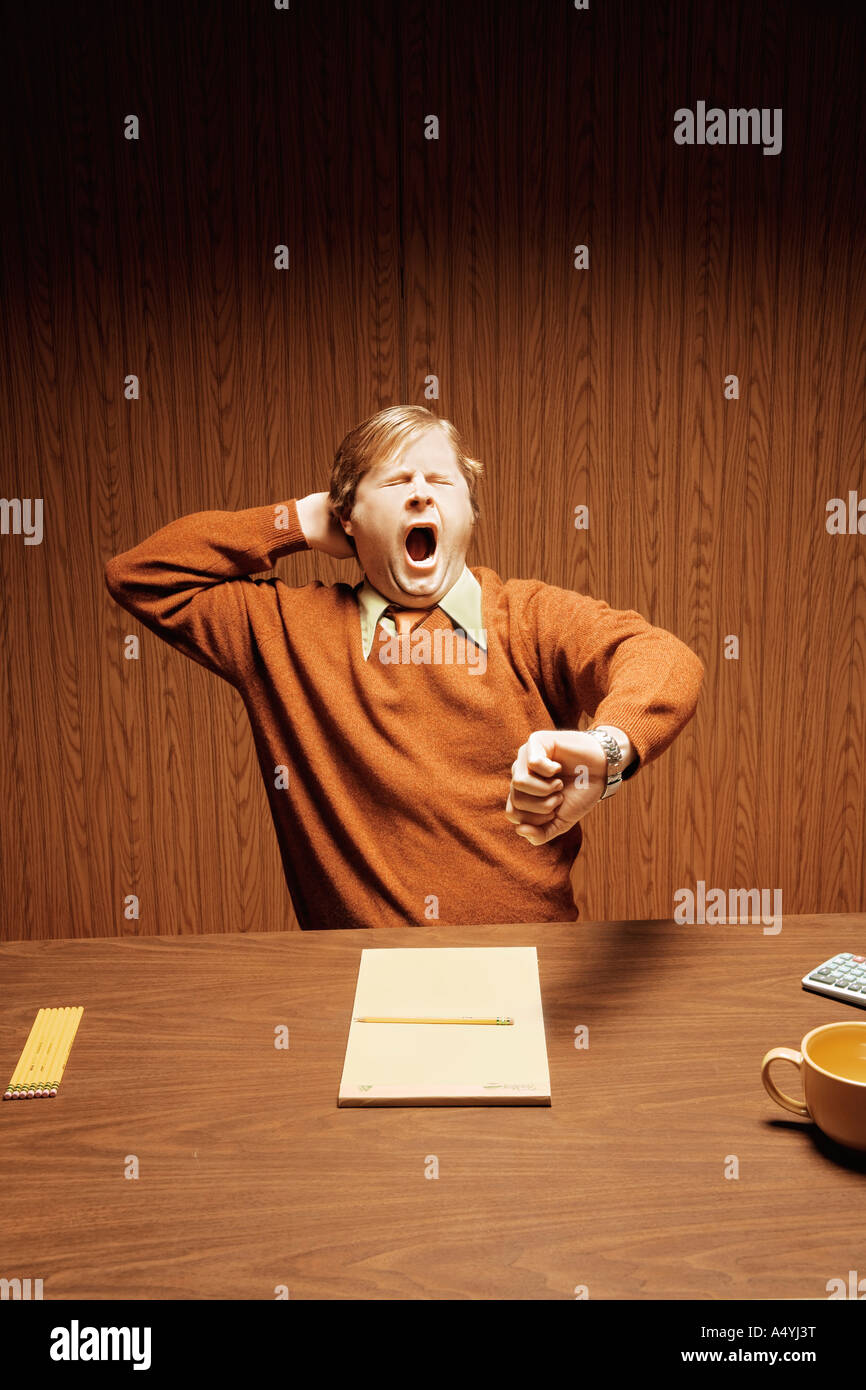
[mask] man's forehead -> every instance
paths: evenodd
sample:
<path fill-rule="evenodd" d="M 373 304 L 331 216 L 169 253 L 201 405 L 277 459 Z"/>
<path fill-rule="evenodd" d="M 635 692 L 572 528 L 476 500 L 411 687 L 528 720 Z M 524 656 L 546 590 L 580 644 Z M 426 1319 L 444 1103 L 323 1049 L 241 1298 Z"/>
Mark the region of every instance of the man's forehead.
<path fill-rule="evenodd" d="M 455 471 L 459 471 L 459 465 L 452 446 L 446 440 L 430 437 L 411 441 L 401 446 L 386 459 L 379 462 L 368 470 L 369 474 L 379 476 L 410 466 L 415 467 L 452 467 Z"/>

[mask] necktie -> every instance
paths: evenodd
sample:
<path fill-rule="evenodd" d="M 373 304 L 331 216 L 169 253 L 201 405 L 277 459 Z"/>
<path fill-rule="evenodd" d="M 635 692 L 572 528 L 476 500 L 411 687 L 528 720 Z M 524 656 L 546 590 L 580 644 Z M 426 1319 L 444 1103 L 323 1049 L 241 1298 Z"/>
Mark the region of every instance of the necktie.
<path fill-rule="evenodd" d="M 394 605 L 388 605 L 382 616 L 391 616 L 394 620 L 398 635 L 402 636 L 405 632 L 409 632 L 418 623 L 424 620 L 432 609 L 399 608 Z"/>

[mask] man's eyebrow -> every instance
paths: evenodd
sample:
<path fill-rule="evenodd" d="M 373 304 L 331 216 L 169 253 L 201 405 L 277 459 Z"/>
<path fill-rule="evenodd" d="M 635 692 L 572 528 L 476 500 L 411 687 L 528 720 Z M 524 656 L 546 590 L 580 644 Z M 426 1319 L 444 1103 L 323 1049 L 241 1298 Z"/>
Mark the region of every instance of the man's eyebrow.
<path fill-rule="evenodd" d="M 411 468 L 407 465 L 396 465 L 385 470 L 383 477 L 388 478 L 398 476 L 409 476 L 417 470 Z M 435 464 L 424 468 L 425 476 L 431 473 L 438 473 L 444 476 L 448 471 L 446 466 L 441 464 Z"/>

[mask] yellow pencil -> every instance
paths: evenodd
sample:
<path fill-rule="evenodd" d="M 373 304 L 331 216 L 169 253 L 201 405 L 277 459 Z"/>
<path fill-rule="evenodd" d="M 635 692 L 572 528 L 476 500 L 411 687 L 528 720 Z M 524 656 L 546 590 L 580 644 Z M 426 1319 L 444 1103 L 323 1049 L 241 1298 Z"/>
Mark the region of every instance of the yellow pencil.
<path fill-rule="evenodd" d="M 26 1098 L 34 1098 L 37 1080 L 41 1075 L 42 1062 L 50 1037 L 50 1026 L 51 1010 L 42 1008 L 39 1031 L 23 1083 L 24 1087 L 22 1094 Z"/>
<path fill-rule="evenodd" d="M 36 1097 L 48 1096 L 49 1092 L 48 1088 L 52 1077 L 54 1062 L 68 1014 L 68 1008 L 62 1007 L 50 1010 L 51 1020 L 51 1034 L 50 1043 L 44 1059 L 36 1091 Z"/>
<path fill-rule="evenodd" d="M 411 1023 L 434 1024 L 465 1024 L 488 1025 L 513 1025 L 514 1019 L 509 1017 L 485 1018 L 446 1018 L 372 1017 L 356 1017 L 355 1021 L 369 1023 Z"/>
<path fill-rule="evenodd" d="M 59 1084 L 75 1035 L 80 1017 L 80 1010 L 76 1007 L 70 1007 L 65 1022 L 63 1032 L 59 1040 L 57 1051 L 53 1060 L 52 1072 L 47 1093 L 51 1098 L 56 1095 Z"/>
<path fill-rule="evenodd" d="M 83 1006 L 79 1006 L 70 1010 L 70 1015 L 63 1034 L 59 1051 L 56 1058 L 55 1077 L 50 1084 L 49 1095 L 55 1097 L 61 1082 L 72 1045 L 75 1038 L 80 1021 L 84 1011 Z"/>
<path fill-rule="evenodd" d="M 28 1097 L 40 1097 L 42 1093 L 41 1085 L 47 1058 L 54 1040 L 54 1030 L 56 1018 L 56 1009 L 47 1007 L 43 1012 L 42 1029 L 39 1046 L 34 1057 L 29 1080 Z"/>
<path fill-rule="evenodd" d="M 26 1073 L 39 1032 L 44 1011 L 40 1009 L 37 1014 L 14 1071 L 4 1095 L 4 1100 L 17 1098 L 20 1087 Z"/>

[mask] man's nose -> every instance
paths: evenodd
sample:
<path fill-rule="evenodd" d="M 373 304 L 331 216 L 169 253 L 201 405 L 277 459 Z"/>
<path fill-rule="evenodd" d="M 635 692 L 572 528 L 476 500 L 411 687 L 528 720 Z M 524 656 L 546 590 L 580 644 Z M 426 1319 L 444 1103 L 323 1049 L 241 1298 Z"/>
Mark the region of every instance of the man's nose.
<path fill-rule="evenodd" d="M 412 478 L 410 487 L 409 500 L 414 502 L 416 499 L 431 500 L 432 495 L 426 483 L 426 480 L 423 474 L 418 473 Z"/>

